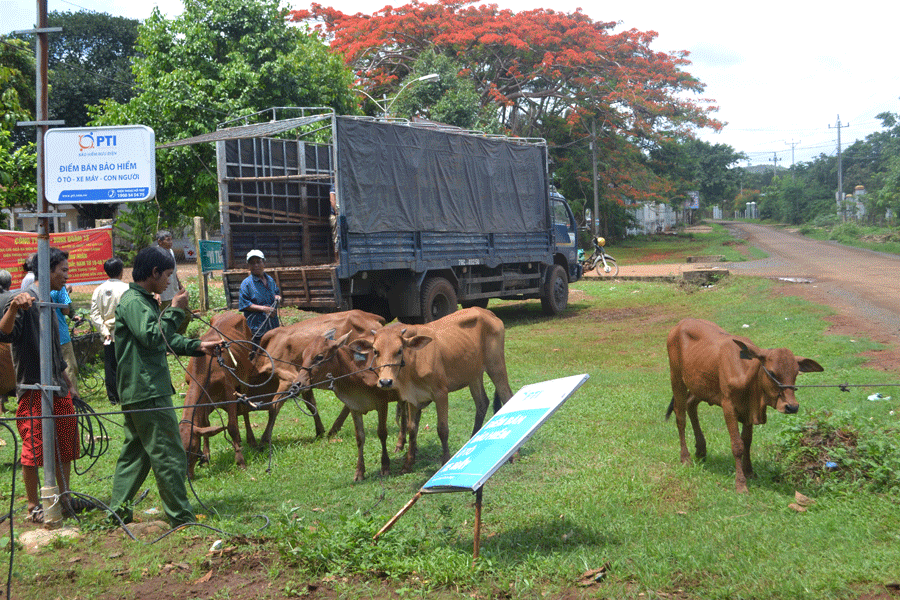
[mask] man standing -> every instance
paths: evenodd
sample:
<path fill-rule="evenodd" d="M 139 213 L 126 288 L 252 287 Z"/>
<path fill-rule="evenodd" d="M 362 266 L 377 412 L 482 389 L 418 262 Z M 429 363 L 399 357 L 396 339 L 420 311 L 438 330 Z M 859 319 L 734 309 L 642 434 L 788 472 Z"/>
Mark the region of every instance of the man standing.
<path fill-rule="evenodd" d="M 0 324 L 0 341 L 10 342 L 17 383 L 18 406 L 16 414 L 18 431 L 22 439 L 21 462 L 27 497 L 28 520 L 35 523 L 43 523 L 44 513 L 40 501 L 38 467 L 43 466 L 42 413 L 42 391 L 37 389 L 23 389 L 23 386 L 41 384 L 40 343 L 40 313 L 35 301 L 40 299 L 39 282 L 35 281 L 19 293 L 7 295 Z M 59 416 L 55 423 L 57 438 L 56 477 L 64 514 L 73 514 L 68 491 L 71 461 L 78 457 L 79 448 L 74 407 L 69 391 L 71 382 L 66 374 L 59 339 L 59 330 L 54 319 L 51 329 L 51 342 L 52 384 L 60 389 L 53 392 L 53 414 Z M 51 291 L 63 289 L 68 277 L 68 253 L 52 246 L 49 250 L 49 282 Z M 38 258 L 33 258 L 33 273 L 38 274 Z"/>
<path fill-rule="evenodd" d="M 165 290 L 159 293 L 160 306 L 162 310 L 171 305 L 173 298 L 181 288 L 181 284 L 178 278 L 176 268 L 173 273 Z M 158 246 L 170 254 L 174 264 L 175 262 L 175 257 L 173 249 L 172 251 L 173 241 L 172 234 L 167 230 L 161 230 L 156 233 L 155 239 Z"/>
<path fill-rule="evenodd" d="M 279 321 L 277 311 L 277 305 L 281 300 L 280 292 L 273 278 L 265 272 L 265 258 L 262 251 L 254 249 L 247 253 L 247 259 L 250 269 L 250 275 L 241 283 L 238 309 L 244 313 L 249 328 L 254 333 L 253 340 L 259 340 L 268 331 L 279 326 Z"/>
<path fill-rule="evenodd" d="M 163 248 L 151 246 L 140 251 L 136 257 L 133 272 L 133 282 L 122 296 L 115 312 L 116 325 L 114 330 L 118 392 L 124 411 L 125 438 L 120 456 L 116 464 L 110 508 L 126 522 L 132 521 L 133 515 L 129 505 L 152 468 L 166 515 L 173 527 L 195 521 L 195 516 L 188 500 L 185 484 L 187 462 L 172 401 L 174 392 L 166 356 L 169 347 L 178 355 L 200 355 L 211 352 L 218 342 L 187 338 L 175 332 L 185 315 L 189 300 L 186 290 L 181 289 L 172 300 L 172 306 L 160 316 L 160 309 L 153 295 L 165 290 L 176 266 L 174 260 Z"/>
<path fill-rule="evenodd" d="M 123 261 L 117 257 L 113 257 L 104 262 L 104 269 L 109 279 L 97 287 L 92 294 L 90 309 L 90 319 L 102 336 L 104 345 L 104 361 L 105 385 L 108 398 L 112 404 L 119 404 L 116 379 L 117 366 L 115 352 L 114 334 L 115 324 L 115 310 L 122 296 L 129 286 L 121 280 L 124 267 Z"/>

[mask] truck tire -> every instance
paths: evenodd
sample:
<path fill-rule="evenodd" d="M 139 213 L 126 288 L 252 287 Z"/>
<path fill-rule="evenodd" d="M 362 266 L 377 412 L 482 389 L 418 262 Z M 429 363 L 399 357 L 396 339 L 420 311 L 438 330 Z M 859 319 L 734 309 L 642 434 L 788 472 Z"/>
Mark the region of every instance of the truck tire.
<path fill-rule="evenodd" d="M 568 302 L 568 278 L 565 269 L 559 265 L 554 265 L 550 270 L 544 285 L 544 289 L 541 298 L 541 304 L 544 313 L 551 316 L 556 315 L 562 312 L 566 309 Z"/>
<path fill-rule="evenodd" d="M 427 279 L 421 290 L 421 312 L 423 323 L 427 323 L 439 319 L 452 313 L 457 310 L 457 296 L 454 288 L 449 281 L 441 277 L 435 277 Z"/>

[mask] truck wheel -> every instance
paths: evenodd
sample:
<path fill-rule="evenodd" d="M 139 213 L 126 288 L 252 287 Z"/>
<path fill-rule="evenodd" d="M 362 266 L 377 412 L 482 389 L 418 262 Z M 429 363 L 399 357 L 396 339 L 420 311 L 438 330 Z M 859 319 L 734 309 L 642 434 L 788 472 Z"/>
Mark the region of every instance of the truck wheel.
<path fill-rule="evenodd" d="M 562 312 L 566 309 L 568 301 L 568 278 L 564 268 L 559 265 L 554 265 L 550 270 L 544 285 L 544 289 L 541 298 L 542 309 L 545 314 L 553 316 Z"/>
<path fill-rule="evenodd" d="M 447 280 L 441 277 L 435 277 L 427 280 L 422 288 L 421 295 L 421 306 L 423 323 L 427 323 L 439 319 L 452 313 L 457 310 L 457 295 L 451 283 Z"/>

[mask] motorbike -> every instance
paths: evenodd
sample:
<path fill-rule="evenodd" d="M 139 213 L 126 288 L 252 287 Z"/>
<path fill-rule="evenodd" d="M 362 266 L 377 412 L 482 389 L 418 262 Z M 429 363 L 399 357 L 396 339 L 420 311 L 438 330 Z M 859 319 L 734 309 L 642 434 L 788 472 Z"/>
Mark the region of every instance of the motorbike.
<path fill-rule="evenodd" d="M 599 236 L 592 238 L 593 252 L 582 264 L 584 272 L 593 270 L 600 276 L 609 276 L 614 277 L 618 275 L 619 269 L 616 259 L 605 251 L 605 238 Z"/>

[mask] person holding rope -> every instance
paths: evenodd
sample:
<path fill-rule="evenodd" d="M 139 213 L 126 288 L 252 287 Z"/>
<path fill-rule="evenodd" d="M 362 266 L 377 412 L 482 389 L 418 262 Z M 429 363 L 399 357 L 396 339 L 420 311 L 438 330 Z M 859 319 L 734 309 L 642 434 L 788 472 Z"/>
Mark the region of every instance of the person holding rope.
<path fill-rule="evenodd" d="M 44 512 L 40 502 L 38 467 L 43 467 L 42 412 L 42 391 L 38 389 L 22 389 L 26 385 L 41 384 L 41 361 L 36 359 L 40 354 L 40 310 L 35 301 L 40 299 L 39 282 L 36 280 L 20 292 L 8 295 L 3 299 L 2 316 L 0 320 L 0 341 L 11 343 L 11 352 L 17 381 L 18 408 L 16 413 L 18 430 L 22 440 L 21 461 L 27 499 L 27 519 L 34 523 L 44 523 Z M 75 412 L 72 398 L 70 394 L 71 382 L 68 377 L 59 339 L 59 329 L 54 316 L 51 331 L 52 385 L 60 387 L 53 394 L 53 415 L 58 416 L 55 423 L 57 441 L 55 470 L 64 516 L 75 514 L 68 492 L 71 463 L 79 454 Z M 68 278 L 68 253 L 52 246 L 49 250 L 49 281 L 51 292 L 63 289 Z M 33 273 L 38 274 L 39 259 L 35 256 L 32 263 Z"/>
<path fill-rule="evenodd" d="M 189 502 L 185 484 L 187 462 L 172 401 L 174 391 L 166 357 L 168 349 L 179 355 L 197 356 L 211 354 L 219 342 L 186 338 L 176 332 L 185 317 L 189 304 L 188 292 L 182 287 L 173 298 L 171 306 L 162 312 L 154 296 L 166 289 L 175 268 L 175 261 L 168 252 L 155 245 L 140 250 L 136 257 L 132 273 L 133 281 L 116 306 L 114 335 L 117 364 L 117 389 L 124 412 L 125 437 L 114 475 L 110 509 L 127 523 L 134 519 L 130 504 L 152 468 L 165 512 L 173 527 L 195 521 L 196 517 Z"/>
<path fill-rule="evenodd" d="M 250 275 L 241 283 L 238 309 L 244 314 L 248 326 L 253 334 L 253 341 L 258 342 L 266 332 L 279 326 L 279 320 L 277 312 L 277 305 L 281 300 L 280 291 L 273 278 L 265 272 L 265 258 L 262 251 L 255 249 L 249 251 L 246 258 L 250 268 Z"/>

